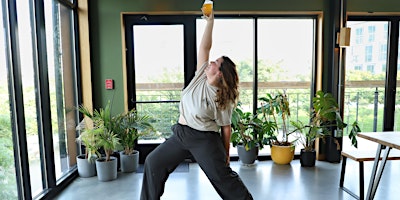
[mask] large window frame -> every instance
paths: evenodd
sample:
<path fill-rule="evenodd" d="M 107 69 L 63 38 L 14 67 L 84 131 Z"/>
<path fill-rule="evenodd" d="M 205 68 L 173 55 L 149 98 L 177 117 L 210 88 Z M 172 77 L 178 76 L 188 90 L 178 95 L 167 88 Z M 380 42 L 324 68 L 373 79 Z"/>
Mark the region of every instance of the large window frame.
<path fill-rule="evenodd" d="M 29 150 L 27 146 L 28 139 L 26 129 L 25 110 L 22 79 L 21 75 L 24 68 L 19 60 L 24 59 L 19 52 L 25 48 L 19 41 L 18 27 L 24 26 L 17 18 L 18 14 L 17 2 L 13 0 L 1 0 L 2 18 L 5 27 L 6 59 L 8 78 L 8 88 L 10 103 L 10 110 L 14 151 L 14 159 L 15 165 L 18 199 L 34 199 L 51 198 L 56 195 L 64 186 L 70 182 L 77 176 L 75 164 L 73 162 L 74 158 L 70 161 L 66 171 L 62 171 L 62 175 L 57 176 L 56 171 L 55 162 L 54 147 L 53 129 L 51 117 L 51 107 L 49 87 L 49 76 L 54 75 L 49 73 L 49 64 L 46 52 L 47 48 L 46 44 L 55 38 L 50 38 L 46 35 L 45 8 L 45 3 L 56 4 L 71 13 L 71 24 L 63 27 L 70 35 L 76 39 L 67 44 L 63 43 L 71 48 L 67 49 L 70 56 L 68 63 L 73 69 L 74 73 L 66 76 L 73 76 L 73 87 L 76 103 L 80 102 L 80 85 L 75 81 L 80 80 L 79 67 L 79 56 L 77 34 L 77 2 L 64 0 L 29 0 L 29 20 L 31 31 L 30 35 L 32 43 L 32 64 L 34 75 L 36 105 L 37 119 L 35 125 L 37 126 L 38 148 L 40 162 L 41 182 L 40 191 L 33 192 L 32 189 L 30 166 L 28 154 Z M 66 144 L 68 149 L 72 149 L 79 150 L 75 141 L 76 133 L 74 130 L 73 135 L 73 143 Z M 66 108 L 62 107 L 62 112 L 68 112 L 70 108 Z M 78 121 L 78 113 L 76 110 L 76 114 L 73 121 Z M 62 57 L 66 55 L 59 54 L 58 56 Z M 66 123 L 63 118 L 61 123 Z"/>
<path fill-rule="evenodd" d="M 399 54 L 399 27 L 400 17 L 396 16 L 382 16 L 374 15 L 370 16 L 356 15 L 348 15 L 347 21 L 356 21 L 374 22 L 379 21 L 384 22 L 388 22 L 388 26 L 384 26 L 383 34 L 387 34 L 387 50 L 383 51 L 381 46 L 381 53 L 378 59 L 385 57 L 386 59 L 386 67 L 380 67 L 385 70 L 386 70 L 386 74 L 384 82 L 384 92 L 379 93 L 379 96 L 383 96 L 383 116 L 377 116 L 382 119 L 382 127 L 377 127 L 378 131 L 380 130 L 385 131 L 393 131 L 395 127 L 395 119 L 396 97 L 397 77 Z M 357 34 L 357 31 L 355 37 L 356 40 L 362 36 Z M 386 51 L 386 56 L 381 54 Z M 358 30 L 362 28 L 357 28 Z"/>
<path fill-rule="evenodd" d="M 197 56 L 196 47 L 196 29 L 195 25 L 196 21 L 200 16 L 188 15 L 168 15 L 134 14 L 131 13 L 127 14 L 123 14 L 123 23 L 125 28 L 124 32 L 125 36 L 126 60 L 126 65 L 127 87 L 128 93 L 126 101 L 128 102 L 128 109 L 136 109 L 136 103 L 146 103 L 144 102 L 136 102 L 135 89 L 134 66 L 134 58 L 130 55 L 134 55 L 132 36 L 133 35 L 131 27 L 135 25 L 142 25 L 149 24 L 147 25 L 162 24 L 184 24 L 185 36 L 184 41 L 185 39 L 185 64 L 184 68 L 185 86 L 189 83 L 195 72 L 196 54 Z M 310 105 L 312 97 L 315 93 L 316 85 L 316 75 L 318 70 L 316 65 L 318 57 L 317 52 L 318 31 L 319 29 L 317 21 L 319 18 L 317 14 L 301 15 L 272 15 L 268 14 L 262 15 L 242 15 L 216 14 L 215 19 L 233 19 L 249 18 L 256 21 L 259 18 L 278 18 L 287 19 L 307 18 L 314 19 L 314 49 L 313 66 L 310 87 Z M 136 147 L 143 153 L 140 161 L 142 163 L 147 154 L 153 148 L 160 143 L 155 142 L 148 142 L 141 144 L 140 142 Z M 253 84 L 253 107 L 253 112 L 255 112 L 258 100 L 257 93 L 257 84 Z M 257 39 L 254 40 L 254 60 L 257 60 Z M 254 62 L 254 71 L 257 71 L 257 62 Z M 256 30 L 255 33 L 255 38 L 257 38 Z M 257 80 L 256 75 L 254 80 Z"/>

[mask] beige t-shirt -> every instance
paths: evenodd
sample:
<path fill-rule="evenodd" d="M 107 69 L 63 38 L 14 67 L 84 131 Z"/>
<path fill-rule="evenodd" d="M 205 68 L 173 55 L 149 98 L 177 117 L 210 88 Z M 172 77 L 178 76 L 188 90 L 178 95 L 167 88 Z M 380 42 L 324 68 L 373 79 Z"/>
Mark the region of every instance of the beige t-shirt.
<path fill-rule="evenodd" d="M 220 126 L 230 125 L 231 121 L 232 107 L 224 110 L 217 110 L 217 104 L 215 101 L 216 95 L 218 88 L 209 84 L 207 81 L 206 75 L 204 71 L 209 62 L 206 62 L 196 73 L 194 77 L 187 87 L 183 90 L 181 98 L 180 107 L 180 118 L 184 118 L 187 125 L 194 129 L 202 131 L 210 131 L 219 132 Z"/>

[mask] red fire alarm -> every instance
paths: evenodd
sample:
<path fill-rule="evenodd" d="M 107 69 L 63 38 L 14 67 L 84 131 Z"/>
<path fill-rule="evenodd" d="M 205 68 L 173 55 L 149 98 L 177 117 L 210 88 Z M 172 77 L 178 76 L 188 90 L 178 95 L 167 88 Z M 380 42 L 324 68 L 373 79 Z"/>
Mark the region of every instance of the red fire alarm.
<path fill-rule="evenodd" d="M 109 90 L 114 89 L 114 86 L 113 81 L 114 83 L 113 79 L 106 79 L 105 82 L 105 89 Z"/>

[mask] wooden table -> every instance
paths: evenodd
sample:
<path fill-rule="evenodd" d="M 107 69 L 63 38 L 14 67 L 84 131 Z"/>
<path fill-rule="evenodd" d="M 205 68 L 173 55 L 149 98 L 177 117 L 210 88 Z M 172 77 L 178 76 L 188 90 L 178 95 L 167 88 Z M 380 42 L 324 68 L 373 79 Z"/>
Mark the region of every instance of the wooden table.
<path fill-rule="evenodd" d="M 367 193 L 366 199 L 371 200 L 373 199 L 383 172 L 389 153 L 392 148 L 400 149 L 400 132 L 362 132 L 357 134 L 359 137 L 378 143 L 378 145 L 375 158 L 370 181 Z M 381 163 L 379 163 L 381 155 L 382 150 L 384 150 L 382 157 Z M 377 170 L 379 165 L 379 170 Z"/>

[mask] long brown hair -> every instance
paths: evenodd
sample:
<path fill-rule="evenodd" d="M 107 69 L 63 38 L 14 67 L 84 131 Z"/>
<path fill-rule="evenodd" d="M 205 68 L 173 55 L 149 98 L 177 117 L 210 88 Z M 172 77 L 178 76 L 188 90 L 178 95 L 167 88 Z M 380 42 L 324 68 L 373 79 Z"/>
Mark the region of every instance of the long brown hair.
<path fill-rule="evenodd" d="M 228 108 L 233 105 L 236 105 L 239 95 L 239 89 L 238 91 L 239 83 L 239 78 L 236 66 L 232 60 L 228 57 L 226 56 L 222 56 L 223 60 L 220 67 L 220 71 L 222 72 L 222 76 L 219 82 L 219 88 L 217 92 L 216 101 L 218 104 L 218 108 L 222 110 Z"/>

